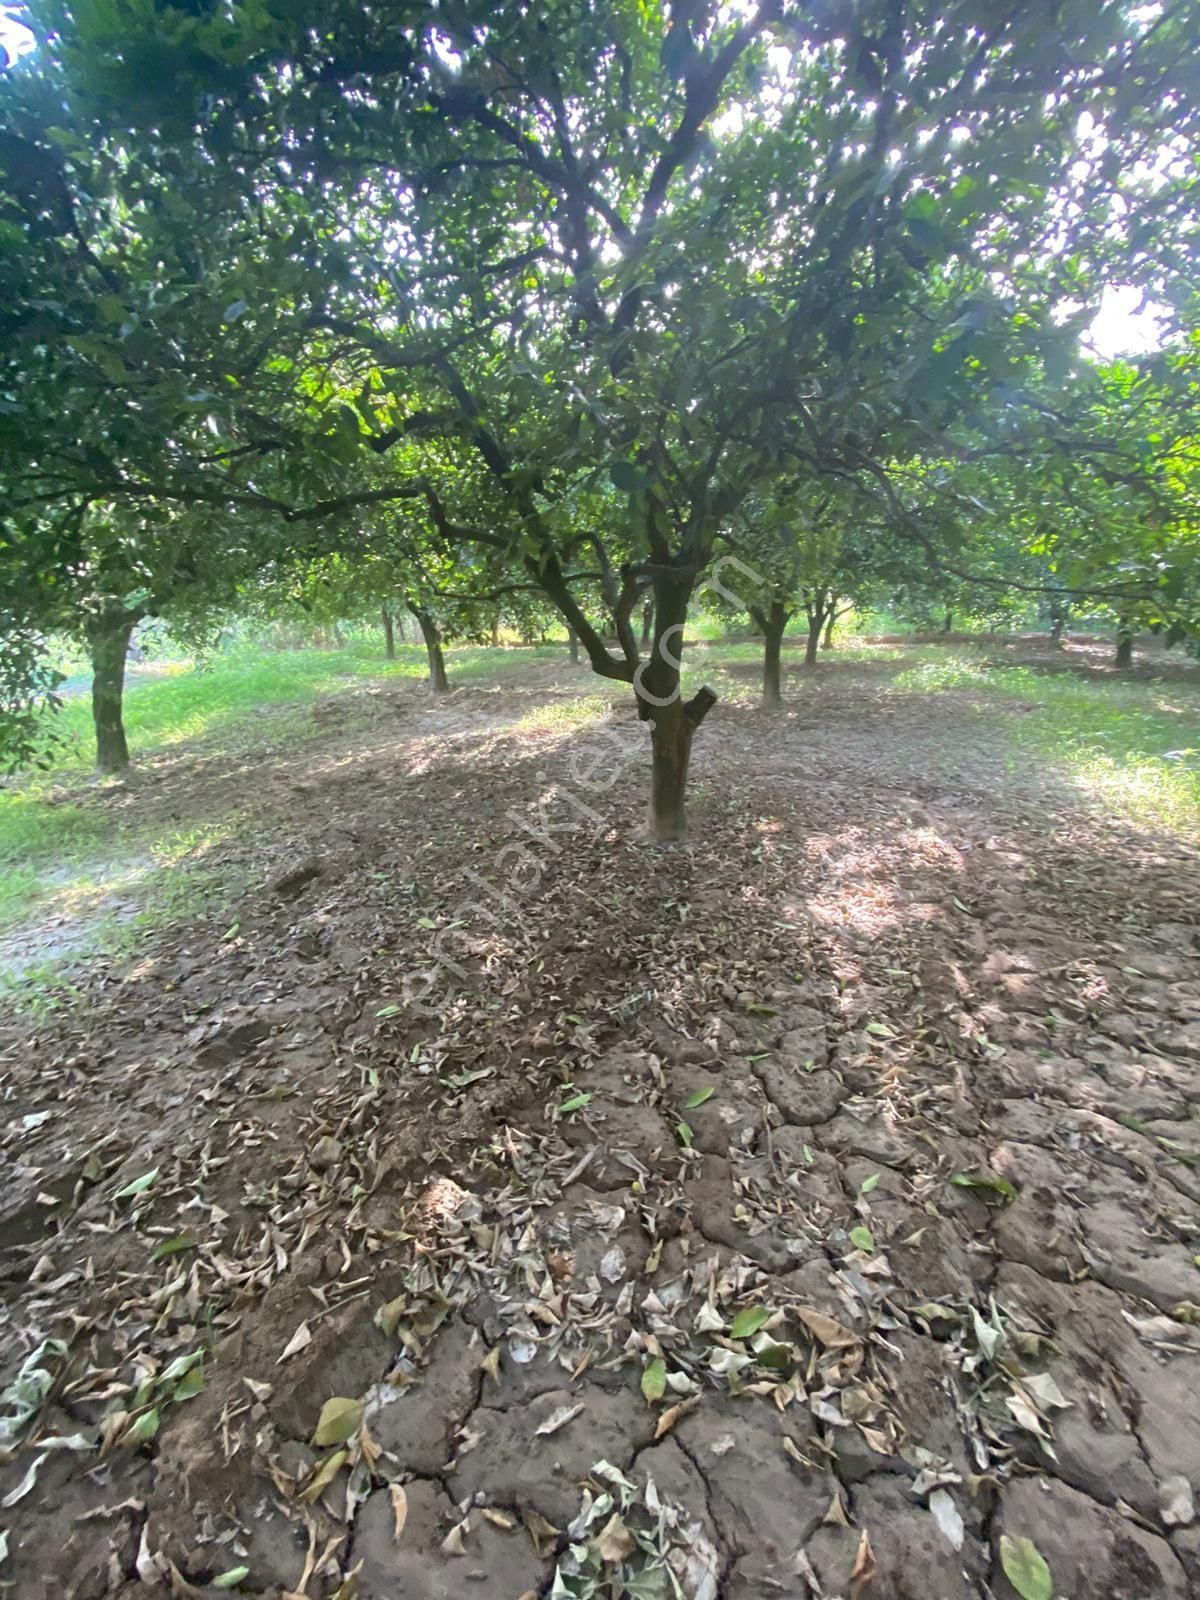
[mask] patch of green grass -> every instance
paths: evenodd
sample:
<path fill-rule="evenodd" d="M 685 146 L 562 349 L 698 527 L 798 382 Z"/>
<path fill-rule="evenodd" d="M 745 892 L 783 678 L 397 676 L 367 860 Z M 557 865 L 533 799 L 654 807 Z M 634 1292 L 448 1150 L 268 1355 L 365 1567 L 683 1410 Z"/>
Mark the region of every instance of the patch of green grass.
<path fill-rule="evenodd" d="M 93 757 L 90 698 L 80 677 L 56 720 L 68 741 L 51 770 L 30 775 L 0 792 L 0 933 L 62 916 L 77 924 L 78 937 L 65 937 L 59 954 L 18 964 L 18 979 L 5 982 L 9 1001 L 43 992 L 65 963 L 86 954 L 125 952 L 148 930 L 211 908 L 232 886 L 231 868 L 209 863 L 213 846 L 250 824 L 239 816 L 146 826 L 132 806 L 127 813 L 88 803 Z M 395 661 L 385 660 L 378 641 L 358 640 L 339 650 L 262 650 L 246 645 L 217 656 L 209 663 L 155 662 L 145 675 L 132 665 L 123 712 L 134 766 L 159 753 L 186 745 L 235 748 L 248 738 L 278 746 L 321 737 L 322 729 L 310 713 L 315 702 L 360 680 L 398 678 L 420 680 L 427 675 L 427 657 L 421 644 L 399 645 Z M 565 658 L 565 643 L 519 649 L 447 648 L 447 664 L 452 684 L 501 678 L 535 661 L 557 662 Z M 539 726 L 569 726 L 607 711 L 603 697 L 591 696 L 546 709 Z M 260 714 L 268 706 L 274 712 L 265 728 Z"/>
<path fill-rule="evenodd" d="M 948 653 L 928 654 L 926 659 L 895 677 L 895 688 L 912 693 L 935 693 L 950 689 L 976 690 L 997 712 L 1014 699 L 1035 704 L 1032 712 L 1003 720 L 1007 735 L 1018 747 L 1034 751 L 1061 768 L 1082 791 L 1112 813 L 1138 823 L 1193 835 L 1200 826 L 1200 701 L 1193 686 L 1167 689 L 1149 682 L 1093 682 L 1066 672 L 1042 672 L 1026 667 L 990 667 L 976 658 L 961 658 Z"/>
<path fill-rule="evenodd" d="M 603 694 L 595 693 L 552 702 L 536 707 L 518 720 L 513 726 L 513 732 L 541 731 L 571 733 L 581 726 L 606 718 L 612 708 L 612 700 Z"/>

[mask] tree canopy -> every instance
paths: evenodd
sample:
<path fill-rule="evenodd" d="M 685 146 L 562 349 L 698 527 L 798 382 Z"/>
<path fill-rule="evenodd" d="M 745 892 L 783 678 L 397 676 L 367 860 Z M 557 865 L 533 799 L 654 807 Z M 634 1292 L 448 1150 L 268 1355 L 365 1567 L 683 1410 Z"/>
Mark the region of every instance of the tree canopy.
<path fill-rule="evenodd" d="M 1117 610 L 1182 629 L 1195 615 L 1194 373 L 1197 97 L 1187 7 L 1070 0 L 1056 7 L 892 0 L 822 5 L 560 0 L 547 3 L 171 5 L 141 0 L 38 0 L 27 12 L 38 45 L 8 71 L 0 113 L 5 351 L 0 375 L 7 554 L 18 618 L 36 628 L 64 601 L 78 618 L 141 590 L 199 604 L 260 569 L 374 547 L 386 563 L 399 526 L 456 593 L 527 582 L 554 604 L 602 676 L 629 684 L 652 734 L 655 830 L 678 835 L 691 741 L 714 696 L 682 698 L 676 649 L 693 592 L 714 559 L 763 519 L 854 506 L 855 534 L 842 553 L 844 514 L 805 543 L 863 571 L 918 565 L 941 581 L 1095 590 Z M 1079 344 L 1107 284 L 1133 284 L 1164 310 L 1164 354 L 1102 370 Z M 630 619 L 645 596 L 654 598 L 655 633 L 645 662 Z M 105 558 L 114 537 L 122 548 L 121 579 Z"/>

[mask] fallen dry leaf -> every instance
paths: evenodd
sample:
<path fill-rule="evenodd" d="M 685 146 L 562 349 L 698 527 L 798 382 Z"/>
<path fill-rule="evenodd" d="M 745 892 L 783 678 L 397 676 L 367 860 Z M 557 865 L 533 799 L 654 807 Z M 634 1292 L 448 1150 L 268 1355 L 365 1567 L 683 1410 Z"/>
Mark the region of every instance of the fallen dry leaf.
<path fill-rule="evenodd" d="M 388 1486 L 393 1511 L 394 1521 L 393 1538 L 399 1542 L 406 1524 L 408 1513 L 408 1498 L 404 1487 L 398 1483 L 393 1483 Z"/>

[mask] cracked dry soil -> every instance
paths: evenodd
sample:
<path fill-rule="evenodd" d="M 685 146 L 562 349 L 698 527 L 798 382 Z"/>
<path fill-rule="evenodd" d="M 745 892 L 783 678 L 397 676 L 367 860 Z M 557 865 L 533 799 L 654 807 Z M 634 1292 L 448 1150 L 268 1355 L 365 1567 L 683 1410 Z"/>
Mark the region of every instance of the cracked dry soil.
<path fill-rule="evenodd" d="M 461 903 L 463 862 L 486 868 L 599 730 L 513 721 L 580 688 L 579 677 L 532 669 L 499 696 L 462 690 L 443 708 L 391 693 L 302 753 L 243 776 L 273 824 L 255 843 L 263 883 L 228 916 L 164 936 L 123 968 L 93 971 L 71 1012 L 5 1030 L 4 1329 L 5 1381 L 44 1337 L 41 1408 L 0 1465 L 1 1584 L 22 1600 L 230 1593 L 371 1600 L 685 1596 L 687 1600 L 1014 1600 L 1002 1554 L 1029 1540 L 1070 1600 L 1178 1600 L 1200 1591 L 1200 1119 L 1197 851 L 1094 813 L 1046 764 L 1011 773 L 996 724 L 963 695 L 904 696 L 891 683 L 903 662 L 829 663 L 780 719 L 725 701 L 696 744 L 692 843 L 654 851 L 637 838 L 644 772 L 631 764 L 604 796 L 603 819 L 547 854 L 523 924 L 484 919 L 464 932 L 472 980 L 424 1022 L 400 1004 L 402 977 Z"/>

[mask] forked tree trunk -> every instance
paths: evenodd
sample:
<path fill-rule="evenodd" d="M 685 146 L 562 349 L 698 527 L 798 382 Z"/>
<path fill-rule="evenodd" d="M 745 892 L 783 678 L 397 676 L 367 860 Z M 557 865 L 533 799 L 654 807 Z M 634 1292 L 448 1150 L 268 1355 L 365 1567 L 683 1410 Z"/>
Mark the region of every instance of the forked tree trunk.
<path fill-rule="evenodd" d="M 1123 626 L 1118 633 L 1115 660 L 1116 667 L 1120 669 L 1130 668 L 1133 663 L 1134 632 L 1129 628 Z"/>
<path fill-rule="evenodd" d="M 129 752 L 123 721 L 123 696 L 127 650 L 137 616 L 120 609 L 107 611 L 96 618 L 88 632 L 93 673 L 92 682 L 92 707 L 96 742 L 97 768 L 101 773 L 110 774 L 125 770 L 129 765 Z"/>
<path fill-rule="evenodd" d="M 439 628 L 433 616 L 425 610 L 410 603 L 409 608 L 417 619 L 427 651 L 429 667 L 429 683 L 432 694 L 447 693 L 449 689 Z"/>
<path fill-rule="evenodd" d="M 568 626 L 568 644 L 570 660 L 572 664 L 578 664 L 579 660 L 579 641 L 578 636 L 574 628 Z"/>
<path fill-rule="evenodd" d="M 385 659 L 394 660 L 396 655 L 395 644 L 395 626 L 393 617 L 389 606 L 385 603 L 382 607 L 381 616 L 384 633 L 385 645 Z"/>
<path fill-rule="evenodd" d="M 764 642 L 762 703 L 765 709 L 774 709 L 782 706 L 781 679 L 781 651 L 784 634 L 790 615 L 781 601 L 775 600 L 766 610 L 754 610 L 751 614 L 763 634 Z"/>

